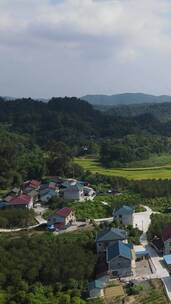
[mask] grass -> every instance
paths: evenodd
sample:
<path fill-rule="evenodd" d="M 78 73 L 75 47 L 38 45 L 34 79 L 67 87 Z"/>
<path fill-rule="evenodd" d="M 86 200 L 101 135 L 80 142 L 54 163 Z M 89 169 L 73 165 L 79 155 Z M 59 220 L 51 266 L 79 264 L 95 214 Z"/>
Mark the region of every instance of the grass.
<path fill-rule="evenodd" d="M 109 176 L 121 176 L 126 178 L 129 179 L 139 180 L 144 179 L 171 179 L 171 165 L 164 165 L 160 166 L 158 165 L 147 167 L 127 168 L 106 168 L 101 165 L 96 159 L 90 158 L 75 158 L 75 163 L 76 163 L 84 168 L 84 169 L 89 171 L 93 173 L 97 173 Z"/>
<path fill-rule="evenodd" d="M 134 168 L 138 167 L 138 168 L 150 167 L 167 166 L 171 166 L 171 154 L 165 154 L 167 153 L 159 155 L 155 154 L 151 155 L 151 157 L 149 159 L 145 160 L 130 162 L 128 166 L 129 167 Z"/>

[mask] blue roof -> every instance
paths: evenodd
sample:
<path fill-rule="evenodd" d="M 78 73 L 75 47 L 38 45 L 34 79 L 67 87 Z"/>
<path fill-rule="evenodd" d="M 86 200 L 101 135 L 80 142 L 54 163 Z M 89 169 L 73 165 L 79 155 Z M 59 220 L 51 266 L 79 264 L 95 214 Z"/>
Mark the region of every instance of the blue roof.
<path fill-rule="evenodd" d="M 114 258 L 119 256 L 122 257 L 123 257 L 130 260 L 132 259 L 131 248 L 130 250 L 129 244 L 126 244 L 121 241 L 117 241 L 117 242 L 108 247 L 107 252 L 107 260 L 109 261 Z"/>
<path fill-rule="evenodd" d="M 89 283 L 89 290 L 96 288 L 101 289 L 103 289 L 104 286 L 103 283 L 98 280 L 96 280 Z"/>
<path fill-rule="evenodd" d="M 117 216 L 118 215 L 126 215 L 131 214 L 135 211 L 134 210 L 133 208 L 129 206 L 123 205 L 122 207 L 116 210 L 114 210 L 113 215 Z"/>
<path fill-rule="evenodd" d="M 171 265 L 171 254 L 167 255 L 164 255 L 163 257 L 167 265 Z"/>

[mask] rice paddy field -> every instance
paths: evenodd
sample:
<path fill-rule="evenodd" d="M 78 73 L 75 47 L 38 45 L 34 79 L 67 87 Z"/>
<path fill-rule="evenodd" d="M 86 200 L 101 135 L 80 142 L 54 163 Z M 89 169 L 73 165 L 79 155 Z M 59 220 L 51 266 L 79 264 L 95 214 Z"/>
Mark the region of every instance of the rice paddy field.
<path fill-rule="evenodd" d="M 153 166 L 146 167 L 126 168 L 106 168 L 101 165 L 96 159 L 92 158 L 75 158 L 75 163 L 76 163 L 81 166 L 86 170 L 88 170 L 92 172 L 93 173 L 97 173 L 109 176 L 121 176 L 126 178 L 129 179 L 139 180 L 144 179 L 171 179 L 171 164 L 158 166 L 157 165 Z"/>

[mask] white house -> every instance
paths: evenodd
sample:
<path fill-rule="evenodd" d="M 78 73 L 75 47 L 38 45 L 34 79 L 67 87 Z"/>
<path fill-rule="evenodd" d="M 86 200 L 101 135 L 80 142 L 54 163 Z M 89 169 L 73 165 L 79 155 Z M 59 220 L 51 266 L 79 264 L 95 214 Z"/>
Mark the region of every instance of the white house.
<path fill-rule="evenodd" d="M 88 290 L 89 288 L 89 297 L 92 298 L 97 298 L 104 297 L 104 285 L 100 280 L 96 280 L 89 283 L 89 285 Z"/>
<path fill-rule="evenodd" d="M 127 225 L 133 225 L 133 216 L 134 210 L 133 208 L 129 206 L 123 205 L 122 207 L 117 209 L 113 211 L 113 219 L 122 222 L 122 224 Z"/>
<path fill-rule="evenodd" d="M 54 225 L 55 229 L 64 229 L 73 224 L 74 222 L 75 224 L 76 219 L 74 211 L 70 208 L 65 207 L 57 211 L 51 216 L 48 219 L 48 226 Z"/>
<path fill-rule="evenodd" d="M 84 201 L 84 193 L 83 186 L 82 186 L 79 184 L 74 184 L 76 185 L 72 185 L 65 189 L 64 188 L 63 194 L 64 192 L 64 199 L 67 200 L 73 200 Z"/>

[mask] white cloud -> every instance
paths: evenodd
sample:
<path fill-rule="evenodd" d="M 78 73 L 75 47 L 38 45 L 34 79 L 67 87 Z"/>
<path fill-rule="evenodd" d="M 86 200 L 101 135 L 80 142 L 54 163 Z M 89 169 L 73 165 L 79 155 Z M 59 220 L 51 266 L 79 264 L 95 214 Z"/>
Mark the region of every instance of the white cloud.
<path fill-rule="evenodd" d="M 61 77 L 60 82 L 57 78 L 56 83 L 60 83 L 61 94 L 78 93 L 85 91 L 86 86 L 78 81 L 83 72 L 88 75 L 84 79 L 93 78 L 95 74 L 92 70 L 92 66 L 97 71 L 104 69 L 105 84 L 108 76 L 108 83 L 112 83 L 115 78 L 114 72 L 110 68 L 110 66 L 121 73 L 122 69 L 128 65 L 127 69 L 134 65 L 137 70 L 141 65 L 149 67 L 150 62 L 160 64 L 167 59 L 170 64 L 170 58 L 169 53 L 171 49 L 171 0 L 72 0 L 0 0 L 0 63 L 3 62 L 4 68 L 8 66 L 9 58 L 11 52 L 13 60 L 21 63 L 21 69 L 26 70 L 31 61 L 34 65 L 28 69 L 30 74 L 35 71 L 35 67 L 44 64 L 44 73 L 51 65 L 53 77 L 55 74 L 52 67 L 60 68 Z M 67 85 L 65 79 L 68 79 L 66 72 L 68 68 L 73 67 L 74 61 L 77 67 L 77 72 L 72 81 L 75 79 L 73 86 Z M 97 76 L 95 80 L 91 79 L 95 90 L 102 89 L 102 79 Z M 53 87 L 49 84 L 49 80 L 44 77 L 42 81 L 46 82 L 45 86 L 48 96 Z M 34 94 L 42 95 L 35 86 L 35 82 L 30 79 L 31 83 L 29 87 L 33 88 Z M 117 84 L 116 88 L 125 90 L 126 86 L 117 79 Z M 11 75 L 18 73 L 17 72 L 16 64 L 10 69 Z M 3 89 L 3 76 L 0 71 L 0 89 Z M 19 92 L 19 80 L 15 79 L 16 91 Z M 137 77 L 133 77 L 136 87 Z M 56 93 L 54 84 L 52 95 Z M 137 87 L 144 81 L 139 81 Z M 7 84 L 8 75 L 6 75 L 6 82 Z M 124 69 L 123 73 L 128 74 Z M 104 68 L 108 66 L 108 71 Z M 130 87 L 130 79 L 128 85 Z"/>

